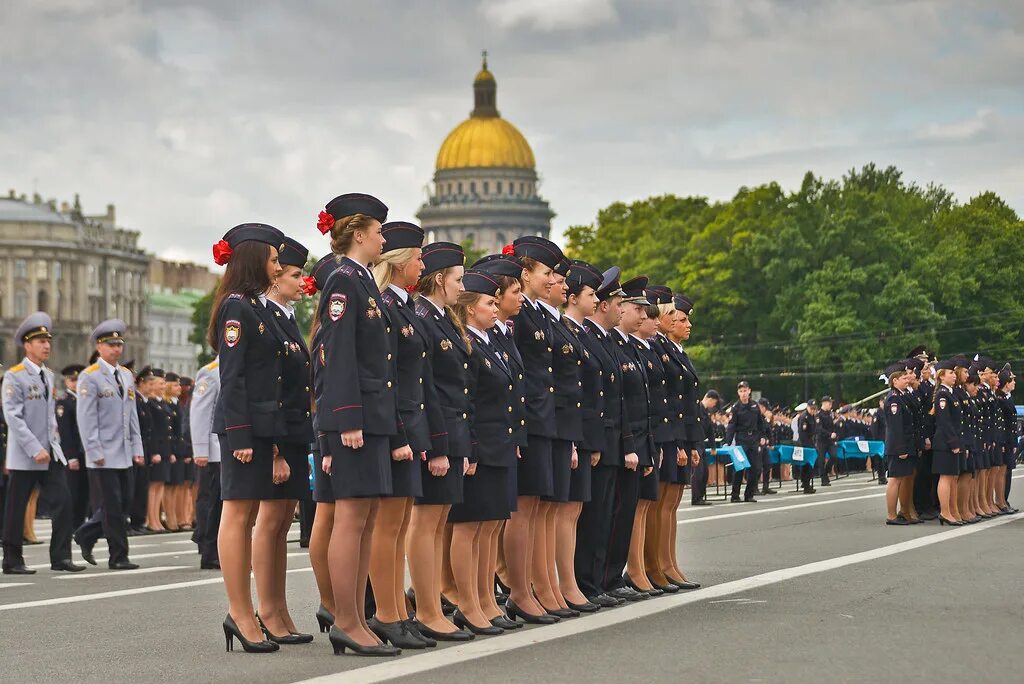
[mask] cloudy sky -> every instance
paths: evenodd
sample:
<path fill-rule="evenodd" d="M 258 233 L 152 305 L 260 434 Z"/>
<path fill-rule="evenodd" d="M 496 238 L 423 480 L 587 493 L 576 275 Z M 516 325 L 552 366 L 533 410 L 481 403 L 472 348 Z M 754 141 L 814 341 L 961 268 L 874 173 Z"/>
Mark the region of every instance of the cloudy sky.
<path fill-rule="evenodd" d="M 102 213 L 107 202 L 117 205 L 119 224 L 142 231 L 143 246 L 161 256 L 210 262 L 210 247 L 230 225 L 249 220 L 270 221 L 321 253 L 327 248 L 313 224 L 325 200 L 346 191 L 371 192 L 388 202 L 394 219 L 410 219 L 424 199 L 439 144 L 472 108 L 471 84 L 483 48 L 489 49 L 501 113 L 521 129 L 534 147 L 544 195 L 557 213 L 556 234 L 571 224 L 589 223 L 603 205 L 662 193 L 695 194 L 726 200 L 740 187 L 776 180 L 793 189 L 807 170 L 833 177 L 868 162 L 899 166 L 912 181 L 943 183 L 962 200 L 991 189 L 1024 214 L 1024 6 L 1021 2 L 682 0 L 635 2 L 608 0 L 336 1 L 4 0 L 0 13 L 0 187 L 64 200 L 80 192 L 86 212 Z"/>

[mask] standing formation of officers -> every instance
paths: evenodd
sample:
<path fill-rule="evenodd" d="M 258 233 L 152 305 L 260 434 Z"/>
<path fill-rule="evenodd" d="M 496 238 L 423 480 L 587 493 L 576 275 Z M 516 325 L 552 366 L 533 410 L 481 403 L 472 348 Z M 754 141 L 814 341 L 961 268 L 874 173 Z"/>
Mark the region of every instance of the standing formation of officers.
<path fill-rule="evenodd" d="M 93 330 L 90 340 L 95 349 L 91 365 L 70 365 L 63 369 L 64 396 L 57 400 L 56 375 L 45 365 L 51 352 L 52 321 L 45 312 L 35 312 L 24 320 L 15 333 L 15 342 L 25 351 L 22 362 L 7 369 L 1 386 L 5 436 L 2 522 L 3 574 L 35 574 L 25 563 L 22 550 L 34 511 L 31 501 L 36 496 L 51 518 L 50 565 L 54 571 L 79 572 L 86 568 L 72 562 L 71 543 L 76 541 L 86 562 L 97 565 L 92 549 L 102 536 L 108 541 L 108 566 L 116 571 L 139 568 L 128 559 L 128 536 L 188 530 L 193 519 L 207 520 L 194 511 L 196 470 L 192 460 L 189 413 L 190 379 L 147 366 L 136 375 L 120 362 L 126 341 L 124 321 L 107 319 Z M 218 568 L 215 546 L 198 539 L 203 568 Z M 199 464 L 204 472 L 209 458 L 205 455 Z M 201 485 L 212 477 L 199 477 Z"/>
<path fill-rule="evenodd" d="M 605 608 L 700 586 L 688 580 L 676 557 L 676 510 L 690 479 L 706 488 L 707 468 L 702 457 L 718 395 L 700 393 L 698 374 L 682 346 L 690 334 L 693 305 L 687 298 L 641 276 L 621 283 L 618 267 L 602 272 L 586 262 L 567 259 L 552 241 L 526 236 L 467 267 L 461 246 L 445 242 L 426 244 L 419 225 L 387 219 L 387 206 L 368 194 L 336 196 L 320 213 L 316 227 L 330 239 L 330 253 L 304 274 L 307 249 L 272 226 L 253 223 L 235 226 L 213 248 L 216 263 L 227 266 L 215 299 L 207 339 L 219 358 L 197 375 L 191 424 L 196 460 L 202 456 L 215 484 L 198 496 L 200 544 L 217 545 L 230 608 L 223 625 L 228 650 L 238 640 L 247 652 L 268 652 L 313 638 L 297 631 L 285 605 L 284 536 L 297 500 L 307 497 L 305 456 L 312 448 L 315 515 L 308 543 L 321 604 L 315 616 L 337 652 L 382 656 L 519 629 L 524 623 L 548 624 Z M 308 342 L 299 335 L 289 303 L 319 291 L 319 302 Z M 250 592 L 250 573 L 255 578 L 258 616 Z M 219 535 L 209 534 L 219 518 Z"/>

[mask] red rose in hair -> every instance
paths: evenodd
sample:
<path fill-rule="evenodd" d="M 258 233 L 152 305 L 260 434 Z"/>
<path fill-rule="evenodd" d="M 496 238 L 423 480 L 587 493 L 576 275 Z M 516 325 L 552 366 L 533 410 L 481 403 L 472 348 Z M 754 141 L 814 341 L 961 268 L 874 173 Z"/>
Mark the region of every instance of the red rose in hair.
<path fill-rule="evenodd" d="M 415 285 L 411 285 L 404 288 L 406 292 L 410 294 L 414 294 L 417 290 L 417 286 Z"/>
<path fill-rule="evenodd" d="M 317 227 L 322 234 L 327 234 L 332 228 L 335 222 L 333 215 L 325 211 L 321 211 L 318 216 Z"/>
<path fill-rule="evenodd" d="M 508 244 L 502 248 L 502 255 L 515 256 L 515 251 L 514 247 L 512 244 Z"/>
<path fill-rule="evenodd" d="M 225 265 L 230 261 L 233 251 L 227 240 L 221 239 L 218 243 L 214 244 L 212 249 L 214 260 L 217 265 Z"/>
<path fill-rule="evenodd" d="M 308 296 L 313 296 L 317 293 L 318 289 L 315 279 L 311 276 L 305 276 L 303 279 L 303 283 L 302 292 Z"/>

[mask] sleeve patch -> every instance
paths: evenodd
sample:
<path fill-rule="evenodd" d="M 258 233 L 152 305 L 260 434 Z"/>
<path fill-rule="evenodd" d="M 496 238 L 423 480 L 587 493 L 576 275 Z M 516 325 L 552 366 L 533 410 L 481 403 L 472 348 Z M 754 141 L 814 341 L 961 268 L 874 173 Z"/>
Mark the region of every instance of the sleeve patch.
<path fill-rule="evenodd" d="M 890 404 L 890 410 L 893 415 L 897 414 L 899 410 L 898 404 L 894 402 Z"/>
<path fill-rule="evenodd" d="M 945 409 L 947 404 L 947 402 L 945 398 L 940 398 L 938 404 L 939 402 L 939 408 L 941 409 Z"/>
<path fill-rule="evenodd" d="M 240 340 L 242 333 L 241 323 L 237 320 L 229 320 L 225 322 L 224 335 L 224 340 L 228 347 L 233 348 L 237 345 Z"/>
<path fill-rule="evenodd" d="M 347 309 L 347 295 L 343 293 L 335 293 L 330 296 L 328 307 L 328 313 L 331 320 L 335 322 L 341 319 L 344 315 Z"/>

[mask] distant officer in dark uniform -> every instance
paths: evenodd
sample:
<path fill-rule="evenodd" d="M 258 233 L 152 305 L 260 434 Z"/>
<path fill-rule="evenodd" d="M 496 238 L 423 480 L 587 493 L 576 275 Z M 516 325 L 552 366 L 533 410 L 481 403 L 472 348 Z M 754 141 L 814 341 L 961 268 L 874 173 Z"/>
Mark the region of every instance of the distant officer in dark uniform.
<path fill-rule="evenodd" d="M 806 409 L 799 417 L 797 438 L 799 445 L 804 448 L 814 449 L 816 437 L 818 433 L 818 411 L 817 402 L 813 399 L 809 399 L 806 403 Z M 811 485 L 811 478 L 814 470 L 813 466 L 805 464 L 800 468 L 800 475 L 803 493 L 812 494 L 816 491 Z"/>
<path fill-rule="evenodd" d="M 834 465 L 836 454 L 836 434 L 834 416 L 832 412 L 833 402 L 832 398 L 826 395 L 821 399 L 820 408 L 817 414 L 817 425 L 815 439 L 815 447 L 818 453 L 818 461 L 821 480 L 821 486 L 831 486 L 830 477 L 830 472 Z"/>
<path fill-rule="evenodd" d="M 883 376 L 888 379 L 891 389 L 885 398 L 886 428 L 885 451 L 888 462 L 888 481 L 886 495 L 887 516 L 886 525 L 909 525 L 919 520 L 911 514 L 911 483 L 916 461 L 916 449 L 915 420 L 907 391 L 913 371 L 905 360 L 890 365 Z M 901 510 L 897 515 L 897 503 Z"/>
<path fill-rule="evenodd" d="M 125 323 L 118 319 L 110 319 L 96 327 L 90 336 L 99 354 L 98 361 L 84 370 L 80 377 L 77 411 L 78 426 L 85 450 L 91 490 L 96 493 L 97 505 L 92 515 L 74 534 L 87 563 L 96 564 L 91 551 L 101 535 L 106 537 L 109 550 L 108 567 L 117 570 L 130 570 L 140 567 L 128 560 L 128 545 L 125 515 L 132 491 L 131 464 L 145 462 L 135 400 L 134 380 L 130 372 L 118 363 L 125 344 Z"/>
<path fill-rule="evenodd" d="M 21 363 L 11 367 L 5 374 L 2 381 L 3 407 L 9 430 L 6 459 L 10 479 L 8 496 L 5 503 L 2 574 L 34 574 L 35 570 L 26 567 L 22 553 L 24 520 L 29 495 L 37 485 L 40 489 L 40 500 L 48 507 L 53 525 L 50 547 L 50 561 L 52 570 L 78 572 L 85 568 L 71 563 L 71 497 L 62 468 L 66 461 L 60 446 L 55 411 L 54 374 L 44 366 L 50 355 L 52 322 L 46 313 L 36 312 L 24 320 L 15 333 L 15 343 L 24 347 L 25 357 Z"/>
<path fill-rule="evenodd" d="M 718 455 L 714 452 L 717 444 L 714 438 L 714 424 L 711 418 L 711 413 L 717 410 L 720 400 L 720 396 L 716 390 L 711 389 L 707 391 L 702 399 L 696 406 L 701 422 L 707 431 L 705 439 L 694 445 L 700 457 L 696 465 L 691 467 L 691 505 L 707 506 L 712 504 L 706 498 L 709 469 L 709 462 Z M 712 449 L 710 456 L 705 456 L 705 449 Z"/>
<path fill-rule="evenodd" d="M 868 438 L 873 441 L 884 441 L 885 437 L 885 423 L 886 417 L 884 409 L 884 397 L 879 399 L 879 407 L 874 416 L 869 431 Z M 884 486 L 887 482 L 886 473 L 886 460 L 884 456 L 872 456 L 872 466 L 877 474 L 879 484 Z"/>
<path fill-rule="evenodd" d="M 150 533 L 146 526 L 146 520 L 148 508 L 149 473 L 149 460 L 152 454 L 153 434 L 153 423 L 144 389 L 148 383 L 152 382 L 151 368 L 147 367 L 141 370 L 136 377 L 136 405 L 145 460 L 141 465 L 133 464 L 133 491 L 130 512 L 129 536 Z"/>
<path fill-rule="evenodd" d="M 757 490 L 760 473 L 760 464 L 758 460 L 758 448 L 767 441 L 764 436 L 766 427 L 764 419 L 756 403 L 752 402 L 750 396 L 751 392 L 749 383 L 744 380 L 737 385 L 738 401 L 732 406 L 732 414 L 727 429 L 726 444 L 742 446 L 751 466 L 746 470 L 747 482 L 742 501 L 756 502 L 755 495 Z M 743 481 L 744 471 L 736 470 L 733 476 L 731 502 L 740 502 L 740 488 Z"/>
<path fill-rule="evenodd" d="M 80 364 L 73 364 L 65 367 L 61 372 L 64 380 L 65 395 L 56 402 L 56 416 L 61 446 L 68 464 L 65 474 L 72 501 L 72 512 L 71 521 L 72 529 L 77 528 L 86 519 L 89 509 L 89 490 L 84 451 L 77 425 L 77 385 L 79 373 L 86 367 Z"/>
<path fill-rule="evenodd" d="M 770 453 L 771 447 L 776 443 L 774 425 L 774 415 L 771 403 L 763 396 L 758 402 L 758 408 L 764 420 L 763 431 L 764 442 L 759 446 L 758 451 L 759 466 L 761 471 L 761 495 L 772 495 L 776 493 L 771 487 L 772 467 Z"/>

